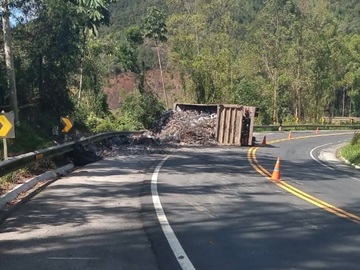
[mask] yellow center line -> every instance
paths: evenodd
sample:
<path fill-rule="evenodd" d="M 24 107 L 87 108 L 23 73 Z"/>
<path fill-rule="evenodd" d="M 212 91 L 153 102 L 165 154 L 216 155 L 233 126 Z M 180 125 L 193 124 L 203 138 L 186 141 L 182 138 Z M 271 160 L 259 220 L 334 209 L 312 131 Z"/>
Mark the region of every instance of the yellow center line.
<path fill-rule="evenodd" d="M 274 183 L 281 188 L 294 195 L 322 209 L 338 216 L 352 221 L 360 224 L 360 217 L 337 207 L 319 199 L 309 194 L 304 192 L 293 186 L 289 184 L 282 179 L 280 181 L 276 181 L 271 179 L 271 173 L 261 165 L 258 161 L 256 157 L 256 153 L 259 147 L 253 147 L 248 150 L 247 157 L 249 162 L 256 171 L 261 175 L 265 177 L 269 180 Z M 349 132 L 345 133 L 330 134 L 318 135 L 313 135 L 291 138 L 275 140 L 267 143 L 268 144 L 272 144 L 289 140 L 293 140 L 310 138 L 314 137 L 329 136 L 341 135 L 350 134 Z"/>

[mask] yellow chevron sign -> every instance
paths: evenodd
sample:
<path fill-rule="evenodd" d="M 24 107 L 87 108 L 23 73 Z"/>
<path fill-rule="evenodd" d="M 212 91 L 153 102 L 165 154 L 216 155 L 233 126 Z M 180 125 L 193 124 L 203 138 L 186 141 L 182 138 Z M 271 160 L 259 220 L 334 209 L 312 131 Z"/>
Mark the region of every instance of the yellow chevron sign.
<path fill-rule="evenodd" d="M 14 125 L 14 113 L 12 112 L 8 113 L 1 113 L 0 116 L 0 137 L 3 138 L 15 138 L 15 132 L 13 127 Z"/>
<path fill-rule="evenodd" d="M 61 117 L 61 119 L 60 119 L 64 126 L 63 130 L 61 131 L 67 133 L 73 126 L 73 124 L 70 118 L 66 117 Z"/>

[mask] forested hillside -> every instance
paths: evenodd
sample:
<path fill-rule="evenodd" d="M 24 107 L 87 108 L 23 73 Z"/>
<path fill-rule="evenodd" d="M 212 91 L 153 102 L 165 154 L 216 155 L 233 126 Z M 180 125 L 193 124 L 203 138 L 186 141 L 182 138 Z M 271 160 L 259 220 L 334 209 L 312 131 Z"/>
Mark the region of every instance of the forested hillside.
<path fill-rule="evenodd" d="M 156 6 L 163 9 L 166 9 L 166 4 L 164 0 L 121 0 L 123 1 L 118 1 L 110 6 L 111 20 L 111 24 L 108 29 L 112 31 L 117 31 L 122 30 L 128 27 L 133 25 L 137 25 L 141 24 L 142 17 L 143 17 L 147 9 L 152 6 Z"/>
<path fill-rule="evenodd" d="M 80 127 L 94 131 L 121 129 L 148 128 L 154 118 L 175 102 L 218 103 L 236 103 L 258 106 L 261 110 L 258 121 L 266 124 L 276 122 L 279 117 L 291 123 L 298 116 L 301 122 L 317 122 L 323 116 L 360 116 L 360 5 L 358 1 L 326 0 L 116 0 L 2 0 L 2 37 L 0 44 L 0 110 L 14 110 L 19 112 L 19 123 L 28 121 L 46 123 L 49 127 L 58 122 L 59 116 L 71 115 Z M 116 112 L 110 112 L 104 92 L 109 86 L 109 79 L 115 84 L 111 89 L 120 93 L 117 97 L 121 108 Z M 131 77 L 133 88 L 129 96 L 121 83 Z M 4 23 L 10 13 L 11 28 Z M 11 58 L 8 51 L 9 45 L 12 50 Z"/>
<path fill-rule="evenodd" d="M 359 33 L 360 20 L 357 15 L 360 7 L 359 1 L 323 0 L 318 1 L 284 0 L 252 1 L 246 0 L 208 1 L 164 0 L 156 4 L 167 13 L 167 42 L 163 44 L 166 53 L 164 62 L 168 73 L 181 75 L 182 91 L 175 101 L 190 100 L 200 103 L 213 103 L 217 102 L 251 104 L 262 108 L 262 122 L 268 122 L 279 117 L 293 121 L 296 116 L 303 121 L 318 121 L 321 116 L 356 116 L 360 115 L 359 72 Z M 152 5 L 151 1 L 145 1 L 141 4 L 119 1 L 113 5 L 110 10 L 113 21 L 120 22 L 129 15 L 128 11 L 135 7 L 139 20 L 132 25 L 140 25 L 148 5 Z M 126 21 L 109 27 L 113 35 L 117 32 L 124 33 L 129 26 Z M 152 62 L 146 60 L 147 68 L 158 68 L 154 57 Z"/>

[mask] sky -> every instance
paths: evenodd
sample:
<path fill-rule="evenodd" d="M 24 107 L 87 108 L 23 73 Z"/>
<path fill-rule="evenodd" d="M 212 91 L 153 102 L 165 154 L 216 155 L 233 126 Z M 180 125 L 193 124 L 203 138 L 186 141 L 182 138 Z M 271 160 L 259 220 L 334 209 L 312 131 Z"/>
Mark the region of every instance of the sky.
<path fill-rule="evenodd" d="M 20 17 L 21 15 L 21 11 L 18 9 L 12 9 L 11 11 L 10 22 L 11 26 L 16 26 L 16 25 L 18 22 L 16 18 L 16 17 Z"/>

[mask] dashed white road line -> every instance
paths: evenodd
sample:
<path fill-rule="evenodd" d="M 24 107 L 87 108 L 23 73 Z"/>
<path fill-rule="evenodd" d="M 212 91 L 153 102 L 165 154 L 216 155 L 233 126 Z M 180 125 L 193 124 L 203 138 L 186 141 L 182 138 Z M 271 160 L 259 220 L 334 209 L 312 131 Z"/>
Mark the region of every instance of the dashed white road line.
<path fill-rule="evenodd" d="M 152 199 L 156 214 L 162 229 L 169 244 L 178 262 L 183 270 L 195 270 L 193 265 L 183 249 L 172 228 L 171 227 L 165 214 L 158 194 L 157 186 L 158 176 L 161 168 L 165 162 L 170 156 L 166 156 L 163 160 L 161 160 L 155 169 L 152 175 L 151 184 L 151 189 Z"/>
<path fill-rule="evenodd" d="M 334 171 L 335 169 L 325 164 L 317 159 L 314 155 L 315 154 L 313 154 L 316 149 L 332 144 L 333 143 L 326 143 L 328 144 L 324 144 L 316 147 L 311 150 L 310 153 L 311 158 L 317 162 L 321 165 L 328 168 L 329 169 Z"/>

